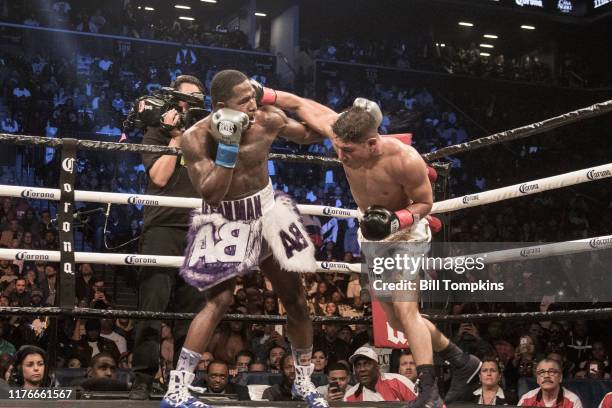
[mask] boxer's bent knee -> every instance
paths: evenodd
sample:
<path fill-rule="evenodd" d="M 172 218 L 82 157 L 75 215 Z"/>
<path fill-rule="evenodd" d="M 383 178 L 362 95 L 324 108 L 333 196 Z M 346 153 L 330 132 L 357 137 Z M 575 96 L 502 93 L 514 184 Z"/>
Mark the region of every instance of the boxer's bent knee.
<path fill-rule="evenodd" d="M 209 289 L 206 293 L 206 302 L 212 306 L 223 308 L 228 308 L 234 304 L 234 299 L 235 299 L 233 294 L 235 285 L 235 280 L 231 278 L 231 280 L 224 282 Z"/>
<path fill-rule="evenodd" d="M 416 318 L 420 316 L 420 314 L 418 306 L 418 302 L 396 301 L 398 302 L 393 302 L 392 307 L 395 315 L 412 319 Z"/>
<path fill-rule="evenodd" d="M 402 331 L 404 330 L 399 319 L 397 318 L 396 313 L 391 302 L 380 302 L 381 306 L 382 306 L 386 316 L 388 324 L 395 330 Z"/>

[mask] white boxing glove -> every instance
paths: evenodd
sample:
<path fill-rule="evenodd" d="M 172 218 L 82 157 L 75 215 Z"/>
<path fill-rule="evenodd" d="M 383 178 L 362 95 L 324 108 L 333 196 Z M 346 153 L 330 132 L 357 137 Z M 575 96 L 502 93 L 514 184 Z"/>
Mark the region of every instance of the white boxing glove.
<path fill-rule="evenodd" d="M 237 160 L 240 144 L 243 132 L 247 130 L 249 125 L 249 117 L 245 113 L 235 110 L 227 108 L 222 108 L 213 113 L 211 121 L 211 132 L 213 136 L 219 143 L 216 159 L 215 163 L 220 166 L 230 168 L 234 168 Z"/>
<path fill-rule="evenodd" d="M 376 102 L 369 100 L 365 98 L 359 97 L 354 100 L 353 107 L 358 107 L 363 109 L 374 119 L 377 130 L 382 122 L 383 116 L 380 108 Z"/>

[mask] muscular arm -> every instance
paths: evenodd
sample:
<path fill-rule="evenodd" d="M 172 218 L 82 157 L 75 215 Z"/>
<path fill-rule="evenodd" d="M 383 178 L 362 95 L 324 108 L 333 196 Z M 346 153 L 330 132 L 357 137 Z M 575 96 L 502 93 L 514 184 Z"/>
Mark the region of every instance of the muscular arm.
<path fill-rule="evenodd" d="M 403 148 L 397 159 L 397 165 L 393 167 L 397 169 L 396 178 L 401 181 L 403 189 L 412 202 L 407 208 L 416 218 L 417 214 L 420 220 L 430 213 L 433 203 L 433 193 L 431 183 L 428 178 L 426 164 L 419 154 L 413 148 Z"/>
<path fill-rule="evenodd" d="M 321 135 L 329 138 L 333 137 L 332 125 L 337 119 L 339 114 L 327 107 L 312 100 L 306 99 L 290 93 L 280 91 L 276 91 L 277 95 L 276 106 L 284 110 L 295 112 L 306 124 L 310 128 Z"/>
<path fill-rule="evenodd" d="M 286 116 L 286 114 L 281 110 L 275 107 L 269 106 L 261 109 L 266 109 L 268 113 L 264 126 L 268 129 L 274 131 L 278 131 L 279 136 L 298 144 L 309 144 L 318 143 L 324 140 L 324 137 L 303 124 Z"/>
<path fill-rule="evenodd" d="M 211 157 L 210 152 L 210 142 L 206 135 L 208 131 L 206 127 L 198 127 L 197 125 L 190 128 L 182 137 L 181 146 L 184 156 L 189 176 L 194 187 L 208 205 L 216 206 L 226 195 L 232 180 L 233 173 L 233 169 L 215 165 L 214 161 Z"/>

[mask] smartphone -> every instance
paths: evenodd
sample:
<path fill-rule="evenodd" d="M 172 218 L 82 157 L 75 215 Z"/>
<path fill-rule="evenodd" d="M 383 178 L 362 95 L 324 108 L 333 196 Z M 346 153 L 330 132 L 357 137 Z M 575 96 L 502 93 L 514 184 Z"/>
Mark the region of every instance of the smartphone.
<path fill-rule="evenodd" d="M 590 364 L 589 366 L 589 370 L 591 374 L 597 374 L 598 372 L 598 365 L 596 364 Z"/>
<path fill-rule="evenodd" d="M 339 386 L 338 382 L 334 381 L 333 381 L 329 383 L 329 387 L 328 389 L 330 393 L 334 393 L 339 392 Z"/>

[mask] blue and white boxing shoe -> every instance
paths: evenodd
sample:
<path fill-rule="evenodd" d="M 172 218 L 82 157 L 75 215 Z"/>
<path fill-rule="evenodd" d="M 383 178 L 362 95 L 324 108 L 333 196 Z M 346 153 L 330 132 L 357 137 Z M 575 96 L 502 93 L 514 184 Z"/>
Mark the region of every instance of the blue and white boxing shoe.
<path fill-rule="evenodd" d="M 195 377 L 194 373 L 185 371 L 173 370 L 170 372 L 168 389 L 160 404 L 160 408 L 214 408 L 211 406 L 206 404 L 199 400 L 190 393 L 191 390 L 197 390 L 197 387 L 192 387 L 191 384 Z"/>
<path fill-rule="evenodd" d="M 311 379 L 311 376 L 314 371 L 314 364 L 308 365 L 295 365 L 295 371 L 296 375 L 292 389 L 292 394 L 299 396 L 306 402 L 309 408 L 329 408 L 329 404 L 321 394 L 316 389 Z"/>

